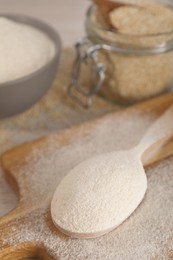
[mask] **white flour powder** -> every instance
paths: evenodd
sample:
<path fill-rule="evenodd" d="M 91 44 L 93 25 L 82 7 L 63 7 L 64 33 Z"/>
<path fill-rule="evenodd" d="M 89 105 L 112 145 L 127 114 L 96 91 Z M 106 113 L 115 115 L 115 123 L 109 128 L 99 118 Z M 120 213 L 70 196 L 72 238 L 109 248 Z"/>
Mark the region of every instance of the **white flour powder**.
<path fill-rule="evenodd" d="M 48 36 L 40 31 L 30 26 L 12 21 L 3 17 L 0 17 L 0 83 L 2 83 L 19 78 L 27 75 L 37 70 L 46 64 L 54 56 L 55 52 L 55 48 L 54 44 Z"/>
<path fill-rule="evenodd" d="M 66 233 L 71 234 L 75 237 L 80 237 L 82 233 L 88 238 L 93 236 L 99 236 L 113 229 L 122 223 L 136 208 L 143 199 L 147 186 L 146 177 L 141 163 L 138 157 L 133 152 L 127 151 L 119 151 L 97 156 L 83 162 L 70 171 L 70 173 L 65 177 L 57 188 L 51 204 L 51 212 L 54 223 Z"/>
<path fill-rule="evenodd" d="M 48 225 L 48 219 L 50 219 L 50 203 L 48 202 L 60 182 L 74 166 L 90 157 L 115 150 L 129 149 L 137 144 L 145 133 L 145 129 L 149 127 L 157 115 L 152 113 L 149 106 L 146 115 L 136 110 L 130 116 L 126 112 L 115 118 L 115 120 L 110 117 L 103 119 L 89 127 L 83 124 L 77 132 L 73 131 L 68 139 L 69 134 L 59 138 L 55 136 L 51 137 L 41 147 L 37 146 L 28 154 L 27 158 L 13 169 L 20 178 L 20 186 L 23 187 L 22 192 L 27 194 L 26 203 L 39 208 L 23 218 L 19 218 L 11 227 L 11 232 L 7 234 L 3 241 L 4 245 L 16 246 L 21 243 L 39 243 L 41 248 L 44 247 L 52 259 L 67 260 L 125 260 L 154 260 L 173 259 L 173 223 L 172 219 L 173 211 L 172 203 L 173 199 L 173 157 L 162 161 L 147 169 L 148 185 L 147 195 L 142 203 L 132 215 L 120 227 L 105 235 L 95 239 L 84 240 L 82 239 L 72 239 L 65 236 L 55 228 L 51 222 Z"/>

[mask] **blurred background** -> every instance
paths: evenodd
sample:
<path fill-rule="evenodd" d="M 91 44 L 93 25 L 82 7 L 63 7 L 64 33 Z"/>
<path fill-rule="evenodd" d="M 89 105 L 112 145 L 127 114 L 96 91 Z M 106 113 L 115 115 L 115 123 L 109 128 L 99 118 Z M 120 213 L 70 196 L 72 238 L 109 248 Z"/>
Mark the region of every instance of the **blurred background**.
<path fill-rule="evenodd" d="M 77 39 L 83 35 L 84 31 L 83 27 L 84 27 L 83 23 L 85 15 L 86 10 L 89 5 L 89 1 L 85 0 L 27 0 L 0 0 L 0 13 L 9 12 L 18 13 L 27 15 L 35 17 L 44 20 L 58 30 L 62 38 L 63 42 L 63 46 L 69 46 L 74 43 Z"/>

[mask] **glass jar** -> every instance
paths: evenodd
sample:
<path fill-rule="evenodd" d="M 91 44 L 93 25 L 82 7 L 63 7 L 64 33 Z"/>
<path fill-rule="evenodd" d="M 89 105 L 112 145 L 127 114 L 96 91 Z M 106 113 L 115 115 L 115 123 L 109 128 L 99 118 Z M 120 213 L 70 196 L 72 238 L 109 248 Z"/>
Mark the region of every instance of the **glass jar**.
<path fill-rule="evenodd" d="M 125 34 L 114 31 L 112 31 L 98 21 L 98 8 L 95 6 L 91 6 L 87 13 L 85 25 L 87 35 L 88 36 L 76 44 L 77 56 L 73 69 L 71 81 L 68 90 L 69 94 L 80 103 L 82 103 L 81 98 L 75 94 L 78 93 L 86 98 L 86 102 L 84 106 L 90 106 L 94 94 L 99 93 L 105 98 L 120 104 L 129 104 L 143 100 L 157 95 L 166 91 L 171 87 L 173 76 L 173 31 L 156 34 L 141 35 Z M 81 65 L 86 62 L 90 68 L 90 81 L 89 86 L 83 86 L 80 79 Z M 76 93 L 74 94 L 74 88 Z"/>

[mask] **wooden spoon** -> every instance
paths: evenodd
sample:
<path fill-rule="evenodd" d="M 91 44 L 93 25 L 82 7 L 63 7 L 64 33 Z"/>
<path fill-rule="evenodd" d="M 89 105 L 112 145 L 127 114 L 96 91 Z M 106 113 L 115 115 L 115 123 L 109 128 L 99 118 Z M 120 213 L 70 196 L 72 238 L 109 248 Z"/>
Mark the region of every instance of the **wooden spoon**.
<path fill-rule="evenodd" d="M 67 176 L 62 180 L 55 193 L 51 205 L 51 211 L 52 219 L 56 226 L 64 233 L 70 236 L 78 238 L 92 238 L 100 236 L 116 228 L 130 216 L 139 205 L 143 199 L 147 188 L 147 178 L 142 163 L 141 158 L 145 151 L 162 140 L 168 140 L 173 134 L 173 106 L 171 106 L 148 130 L 137 146 L 130 150 L 118 151 L 113 152 L 96 156 L 81 163 L 71 170 Z"/>
<path fill-rule="evenodd" d="M 120 7 L 127 6 L 133 6 L 137 7 L 137 6 L 132 4 L 120 2 L 120 1 L 103 0 L 92 0 L 94 3 L 95 4 L 98 6 L 100 13 L 102 17 L 102 18 L 107 25 L 112 28 L 112 25 L 109 17 L 109 13 L 115 9 Z M 114 29 L 116 29 L 115 26 Z"/>

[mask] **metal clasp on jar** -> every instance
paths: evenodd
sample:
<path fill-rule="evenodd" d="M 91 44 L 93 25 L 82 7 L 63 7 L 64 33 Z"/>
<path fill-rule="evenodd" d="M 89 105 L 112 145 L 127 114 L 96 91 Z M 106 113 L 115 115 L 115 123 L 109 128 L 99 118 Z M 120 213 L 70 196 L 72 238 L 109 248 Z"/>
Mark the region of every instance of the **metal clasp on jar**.
<path fill-rule="evenodd" d="M 81 105 L 86 108 L 90 107 L 92 104 L 92 98 L 101 88 L 106 77 L 106 69 L 105 64 L 99 63 L 98 55 L 98 51 L 103 50 L 107 52 L 112 52 L 124 54 L 129 55 L 129 54 L 136 55 L 142 55 L 157 54 L 165 52 L 165 45 L 160 44 L 154 47 L 146 47 L 138 49 L 131 46 L 131 48 L 127 48 L 121 47 L 118 43 L 114 43 L 114 46 L 109 45 L 105 44 L 98 44 L 94 45 L 90 42 L 88 38 L 84 38 L 80 41 L 75 44 L 76 52 L 76 59 L 73 66 L 71 78 L 70 83 L 68 87 L 68 93 L 70 97 L 71 97 Z M 86 64 L 90 59 L 92 62 L 90 77 L 90 85 L 88 86 L 88 90 L 80 83 L 81 75 L 81 68 L 82 64 Z M 172 47 L 171 42 L 167 44 L 167 50 L 171 49 Z M 85 102 L 82 101 L 82 98 L 84 98 Z"/>
<path fill-rule="evenodd" d="M 76 58 L 73 66 L 70 83 L 68 87 L 68 93 L 71 98 L 72 98 L 79 104 L 86 108 L 90 107 L 92 104 L 92 98 L 100 89 L 105 79 L 105 67 L 98 59 L 98 50 L 102 49 L 102 45 L 93 45 L 87 38 L 83 38 L 81 41 L 77 42 L 75 46 L 76 50 Z M 91 75 L 90 82 L 91 82 L 87 89 L 80 83 L 81 75 L 81 68 L 82 64 L 87 64 L 89 60 L 92 64 L 90 70 L 91 70 L 90 77 Z"/>

